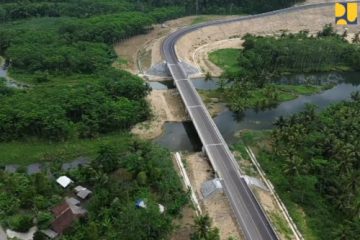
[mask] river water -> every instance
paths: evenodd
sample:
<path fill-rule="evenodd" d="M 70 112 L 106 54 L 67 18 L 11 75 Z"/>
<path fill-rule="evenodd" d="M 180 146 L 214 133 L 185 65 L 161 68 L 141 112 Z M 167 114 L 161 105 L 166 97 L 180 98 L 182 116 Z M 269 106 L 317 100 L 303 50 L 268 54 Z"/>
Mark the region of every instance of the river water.
<path fill-rule="evenodd" d="M 16 88 L 20 89 L 27 88 L 28 86 L 28 85 L 17 82 L 9 77 L 7 73 L 7 70 L 4 70 L 2 66 L 0 66 L 0 78 L 4 78 L 5 79 L 5 83 L 7 87 Z"/>
<path fill-rule="evenodd" d="M 254 130 L 265 130 L 273 128 L 273 123 L 279 116 L 288 116 L 304 110 L 306 104 L 313 104 L 317 105 L 319 111 L 334 103 L 344 100 L 350 99 L 351 93 L 355 91 L 360 91 L 360 73 L 348 73 L 344 74 L 332 73 L 327 74 L 298 75 L 287 78 L 282 78 L 282 82 L 303 83 L 318 83 L 320 84 L 332 82 L 338 85 L 321 93 L 308 96 L 301 96 L 296 99 L 282 103 L 273 108 L 260 111 L 250 109 L 241 114 L 236 114 L 227 108 L 217 116 L 214 120 L 225 140 L 228 144 L 232 144 L 236 142 L 239 131 L 247 129 Z M 185 123 L 166 123 L 164 134 L 153 141 L 173 151 L 199 151 L 201 148 L 201 143 L 194 127 L 191 122 Z M 199 89 L 213 89 L 217 87 L 217 80 L 209 81 L 205 81 L 202 79 L 196 79 L 194 85 Z"/>

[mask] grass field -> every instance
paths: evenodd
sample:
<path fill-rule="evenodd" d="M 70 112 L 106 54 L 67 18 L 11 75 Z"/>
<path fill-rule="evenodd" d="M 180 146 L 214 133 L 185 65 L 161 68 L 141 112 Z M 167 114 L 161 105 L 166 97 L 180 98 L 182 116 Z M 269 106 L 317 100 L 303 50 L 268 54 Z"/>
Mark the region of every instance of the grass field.
<path fill-rule="evenodd" d="M 238 59 L 240 55 L 240 53 L 239 49 L 228 48 L 226 49 L 222 49 L 214 51 L 209 54 L 209 59 L 214 63 L 225 71 L 231 72 L 235 72 L 239 70 L 238 63 Z"/>
<path fill-rule="evenodd" d="M 72 160 L 80 156 L 86 156 L 91 157 L 95 156 L 100 146 L 104 144 L 111 144 L 117 147 L 125 147 L 130 143 L 133 138 L 130 134 L 124 133 L 118 133 L 91 139 L 76 140 L 56 143 L 51 143 L 38 140 L 17 141 L 5 143 L 0 143 L 0 165 L 12 164 L 27 165 L 34 163 L 48 161 L 57 157 L 61 157 L 65 160 Z"/>

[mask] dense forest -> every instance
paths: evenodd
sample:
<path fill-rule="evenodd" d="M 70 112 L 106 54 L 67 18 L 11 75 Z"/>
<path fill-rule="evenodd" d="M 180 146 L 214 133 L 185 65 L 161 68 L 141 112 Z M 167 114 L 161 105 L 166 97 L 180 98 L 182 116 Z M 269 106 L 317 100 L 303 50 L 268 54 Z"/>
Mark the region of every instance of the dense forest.
<path fill-rule="evenodd" d="M 6 87 L 0 88 L 0 98 L 1 102 L 0 109 L 0 141 L 6 141 L 26 138 L 27 137 L 36 137 L 49 140 L 62 141 L 73 138 L 95 137 L 101 134 L 113 131 L 126 129 L 138 122 L 145 120 L 149 115 L 149 109 L 144 98 L 150 89 L 141 79 L 124 72 L 116 70 L 112 70 L 100 77 L 96 81 L 88 82 L 83 82 L 70 86 L 57 86 L 56 88 L 40 87 L 25 91 L 5 91 Z"/>
<path fill-rule="evenodd" d="M 359 206 L 360 190 L 360 164 L 360 117 L 360 92 L 352 94 L 352 101 L 345 101 L 331 106 L 319 113 L 313 105 L 308 105 L 305 111 L 286 118 L 279 118 L 275 123 L 275 127 L 268 139 L 271 143 L 271 148 L 266 150 L 267 145 L 260 141 L 258 146 L 262 149 L 258 156 L 259 160 L 281 197 L 293 214 L 293 218 L 297 218 L 303 231 L 304 224 L 310 229 L 311 235 L 317 239 L 358 239 L 360 232 L 360 210 Z M 302 211 L 304 211 L 304 216 L 300 213 L 300 219 L 295 215 Z"/>
<path fill-rule="evenodd" d="M 329 23 L 315 36 L 309 34 L 307 30 L 294 34 L 289 34 L 285 32 L 279 36 L 265 36 L 267 37 L 248 35 L 244 36 L 243 48 L 238 55 L 235 66 L 225 68 L 225 70 L 223 78 L 228 79 L 229 87 L 223 87 L 226 100 L 234 111 L 242 111 L 247 107 L 266 106 L 270 106 L 278 102 L 281 97 L 281 91 L 273 86 L 274 80 L 285 74 L 337 71 L 356 71 L 360 70 L 360 53 L 359 34 L 356 34 L 351 45 L 346 39 L 347 33 L 345 32 L 341 35 L 337 34 L 333 28 Z M 262 96 L 259 101 L 254 103 L 253 99 L 260 95 Z M 226 65 L 221 63 L 221 59 L 216 62 L 221 66 Z"/>
<path fill-rule="evenodd" d="M 89 165 L 67 171 L 61 170 L 62 159 L 55 156 L 48 169 L 52 173 L 51 177 L 46 171 L 30 176 L 23 172 L 9 173 L 0 170 L 0 224 L 22 232 L 33 226 L 33 220 L 36 219 L 39 229 L 47 229 L 54 219 L 51 209 L 64 201 L 64 197 L 69 195 L 68 191 L 62 189 L 55 181 L 56 177 L 66 174 L 76 183 L 88 187 L 94 192 L 87 205 L 88 214 L 86 218 L 79 221 L 60 239 L 88 239 L 125 239 L 134 240 L 151 239 L 155 240 L 168 238 L 174 227 L 172 219 L 178 216 L 181 209 L 188 201 L 187 194 L 183 192 L 181 183 L 172 165 L 172 161 L 169 152 L 144 142 L 132 138 L 125 140 L 127 144 L 122 146 L 104 145 L 99 148 L 97 156 Z M 137 199 L 146 199 L 147 209 L 137 209 L 135 204 Z M 158 204 L 165 206 L 165 213 L 160 213 Z M 39 232 L 36 239 L 47 239 L 41 237 Z"/>
<path fill-rule="evenodd" d="M 243 12 L 262 11 L 289 6 L 295 2 L 279 0 L 268 1 L 264 4 L 257 1 L 229 1 L 225 3 L 213 1 L 127 1 L 113 1 L 109 0 L 103 1 L 84 0 L 78 1 L 73 0 L 61 1 L 19 1 L 15 3 L 11 1 L 3 1 L 0 5 L 0 17 L 3 21 L 0 31 L 0 55 L 4 56 L 7 60 L 12 62 L 12 72 L 28 74 L 47 72 L 53 75 L 74 73 L 91 74 L 102 69 L 110 64 L 114 59 L 112 44 L 135 35 L 144 33 L 150 29 L 152 25 L 173 18 L 193 14 L 197 3 L 200 13 L 208 13 L 213 12 L 226 13 L 229 6 L 235 12 Z M 263 10 L 257 6 L 264 6 Z M 226 9 L 221 10 L 220 5 Z M 32 18 L 27 20 L 21 19 Z"/>
<path fill-rule="evenodd" d="M 302 0 L 260 0 L 256 1 L 248 0 L 228 0 L 224 1 L 212 0 L 139 0 L 135 1 L 125 0 L 121 0 L 117 1 L 109 0 L 96 1 L 92 0 L 20 0 L 16 1 L 6 0 L 0 0 L 0 20 L 2 22 L 33 17 L 57 17 L 64 16 L 85 18 L 91 16 L 117 13 L 122 12 L 135 11 L 147 13 L 153 11 L 152 15 L 158 19 L 164 20 L 168 17 L 163 17 L 168 15 L 169 7 L 175 7 L 177 12 L 183 15 L 202 14 L 225 14 L 248 13 L 255 13 L 264 12 L 276 9 L 287 7 L 299 2 L 305 2 Z"/>

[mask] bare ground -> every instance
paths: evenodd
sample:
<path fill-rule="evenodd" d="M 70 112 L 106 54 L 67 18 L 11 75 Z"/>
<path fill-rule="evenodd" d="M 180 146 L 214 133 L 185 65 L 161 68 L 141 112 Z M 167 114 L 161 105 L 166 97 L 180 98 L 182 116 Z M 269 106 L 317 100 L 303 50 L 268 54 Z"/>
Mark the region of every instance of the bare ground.
<path fill-rule="evenodd" d="M 151 66 L 155 64 L 159 63 L 163 61 L 160 49 L 161 49 L 161 44 L 165 37 L 172 32 L 173 32 L 182 27 L 187 26 L 192 24 L 194 20 L 202 16 L 190 16 L 168 21 L 161 25 L 161 24 L 154 25 L 152 30 L 146 34 L 139 35 L 131 38 L 127 40 L 121 42 L 115 45 L 115 51 L 119 57 L 127 62 L 123 68 L 135 74 L 141 73 L 147 70 Z M 206 20 L 210 20 L 224 18 L 229 18 L 229 16 L 206 16 Z"/>
<path fill-rule="evenodd" d="M 333 6 L 315 9 L 309 9 L 296 12 L 288 13 L 260 18 L 251 20 L 218 26 L 207 27 L 191 33 L 183 37 L 177 44 L 177 53 L 182 60 L 194 65 L 201 69 L 204 73 L 209 72 L 214 76 L 221 74 L 221 70 L 208 60 L 208 53 L 217 49 L 224 48 L 241 48 L 241 42 L 240 38 L 247 33 L 259 35 L 271 35 L 278 34 L 283 30 L 290 32 L 297 32 L 306 29 L 313 33 L 320 31 L 325 24 L 334 22 Z M 360 31 L 360 25 L 348 25 L 347 29 L 350 39 L 356 32 Z M 344 26 L 335 26 L 340 33 L 345 30 Z M 314 3 L 316 1 L 310 1 Z"/>
<path fill-rule="evenodd" d="M 176 228 L 174 232 L 173 233 L 171 240 L 189 240 L 192 232 L 192 226 L 194 225 L 195 211 L 191 207 L 187 206 L 182 210 L 182 217 L 179 219 L 175 220 L 174 225 L 175 223 Z"/>
<path fill-rule="evenodd" d="M 138 124 L 132 129 L 132 133 L 139 136 L 144 139 L 152 139 L 157 137 L 161 135 L 163 131 L 163 126 L 165 122 L 179 122 L 184 121 L 189 119 L 185 111 L 185 107 L 178 93 L 175 89 L 171 90 L 153 90 L 147 98 L 152 110 L 152 116 L 150 120 Z"/>
<path fill-rule="evenodd" d="M 211 217 L 213 221 L 213 226 L 218 228 L 220 231 L 220 235 L 221 239 L 227 239 L 230 237 L 235 237 L 235 239 L 243 239 L 240 233 L 236 223 L 232 215 L 232 211 L 227 199 L 225 195 L 219 193 L 209 199 L 203 199 L 200 189 L 202 184 L 206 181 L 212 179 L 214 176 L 213 171 L 210 164 L 204 157 L 202 153 L 195 153 L 193 154 L 189 154 L 186 158 L 186 165 L 190 180 L 196 194 L 201 203 L 203 211 L 207 213 Z"/>

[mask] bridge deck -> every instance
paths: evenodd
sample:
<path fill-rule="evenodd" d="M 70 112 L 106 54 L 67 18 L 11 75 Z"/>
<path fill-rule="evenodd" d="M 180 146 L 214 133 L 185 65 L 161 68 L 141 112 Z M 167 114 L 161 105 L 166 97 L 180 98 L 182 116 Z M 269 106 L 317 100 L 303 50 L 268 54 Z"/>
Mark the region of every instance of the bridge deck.
<path fill-rule="evenodd" d="M 324 7 L 332 7 L 334 3 L 319 3 L 292 7 L 255 15 L 250 15 L 228 20 L 217 20 L 210 22 L 200 24 L 181 29 L 173 33 L 163 42 L 162 51 L 172 76 L 179 91 L 200 138 L 202 142 L 213 167 L 219 176 L 223 180 L 225 191 L 234 212 L 235 217 L 240 225 L 246 239 L 255 240 L 267 240 L 278 239 L 261 207 L 242 177 L 237 163 L 203 103 L 193 85 L 182 68 L 176 53 L 175 45 L 178 40 L 186 34 L 204 27 L 213 26 L 241 21 L 249 20 L 272 15 L 292 12 L 302 10 Z"/>
<path fill-rule="evenodd" d="M 277 239 L 277 238 L 261 208 L 241 175 L 239 168 L 235 160 L 226 143 L 212 119 L 199 95 L 195 89 L 191 81 L 183 70 L 180 64 L 175 63 L 167 65 L 174 79 L 175 84 L 187 109 L 206 151 L 212 165 L 219 177 L 223 180 L 225 191 L 229 199 L 235 214 L 236 219 L 242 227 L 242 229 L 247 239 L 261 240 L 264 239 Z"/>

